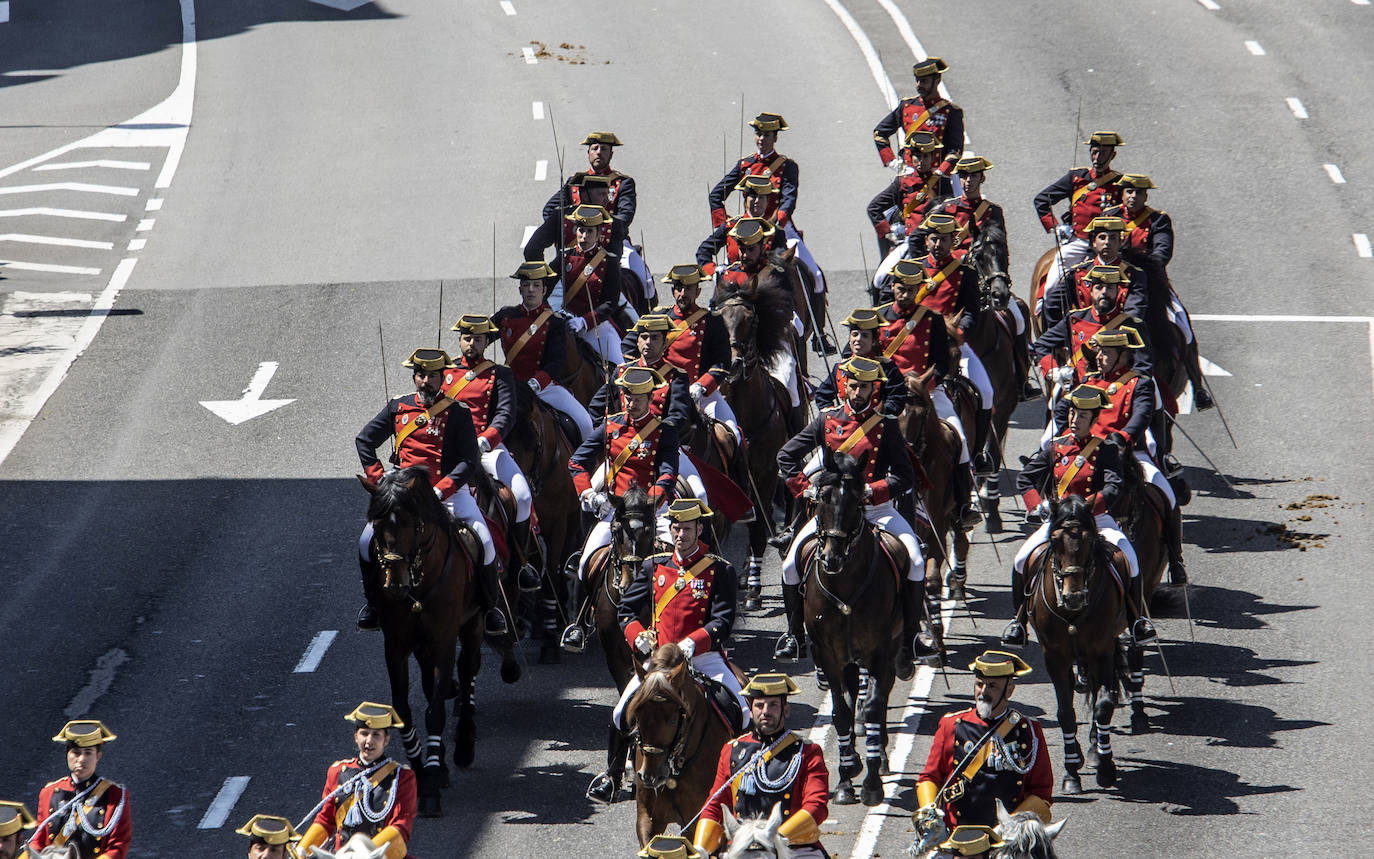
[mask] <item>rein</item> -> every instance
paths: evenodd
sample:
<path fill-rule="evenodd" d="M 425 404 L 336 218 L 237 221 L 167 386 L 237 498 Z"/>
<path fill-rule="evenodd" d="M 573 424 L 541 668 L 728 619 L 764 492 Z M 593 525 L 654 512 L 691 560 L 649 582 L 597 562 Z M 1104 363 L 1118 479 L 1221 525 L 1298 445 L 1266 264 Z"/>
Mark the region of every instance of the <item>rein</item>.
<path fill-rule="evenodd" d="M 422 559 L 431 550 L 439 532 L 439 528 L 435 528 L 425 540 L 417 542 L 409 556 L 403 556 L 390 552 L 381 552 L 375 522 L 373 542 L 380 566 L 387 571 L 401 561 L 405 562 L 407 580 L 402 586 L 410 600 L 412 613 L 420 613 L 423 609 L 422 598 L 426 597 L 444 581 L 452 565 L 453 545 L 455 539 L 450 529 L 444 555 L 444 562 L 439 574 L 432 582 L 426 583 Z M 415 530 L 417 535 L 424 531 L 428 524 L 417 518 Z M 422 586 L 422 590 L 417 593 L 416 589 Z"/>
<path fill-rule="evenodd" d="M 1067 626 L 1073 627 L 1073 620 L 1091 612 L 1103 598 L 1104 588 L 1093 588 L 1094 583 L 1101 578 L 1098 574 L 1100 570 L 1097 562 L 1098 550 L 1102 541 L 1100 535 L 1094 541 L 1087 566 L 1077 565 L 1061 566 L 1053 542 L 1054 532 L 1051 532 L 1051 539 L 1038 563 L 1043 578 L 1044 568 L 1048 566 L 1054 584 L 1055 604 L 1051 606 L 1042 586 L 1037 587 L 1039 598 L 1051 615 Z M 1062 591 L 1062 584 L 1065 576 L 1080 573 L 1084 574 L 1085 586 L 1089 594 L 1088 601 L 1082 609 L 1064 614 Z"/>
<path fill-rule="evenodd" d="M 674 734 L 670 746 L 666 748 L 642 743 L 637 727 L 632 736 L 632 743 L 637 750 L 646 756 L 666 756 L 665 761 L 669 774 L 662 778 L 659 784 L 649 788 L 658 793 L 665 787 L 672 791 L 677 785 L 677 780 L 688 760 L 694 760 L 704 742 L 711 716 L 708 711 L 706 719 L 700 719 L 700 728 L 696 732 L 696 741 L 690 753 L 686 748 L 690 738 L 683 728 L 690 724 L 686 718 L 687 712 L 682 704 L 677 706 Z"/>

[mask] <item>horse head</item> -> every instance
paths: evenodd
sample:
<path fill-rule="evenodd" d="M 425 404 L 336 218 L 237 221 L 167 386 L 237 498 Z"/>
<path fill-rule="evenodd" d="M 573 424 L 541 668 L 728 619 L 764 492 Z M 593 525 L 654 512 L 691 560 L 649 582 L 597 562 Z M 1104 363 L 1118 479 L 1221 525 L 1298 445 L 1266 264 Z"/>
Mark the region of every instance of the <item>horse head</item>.
<path fill-rule="evenodd" d="M 786 837 L 777 833 L 783 822 L 783 817 L 780 803 L 775 803 L 768 818 L 753 818 L 737 819 L 729 809 L 723 807 L 723 826 L 728 845 L 724 854 L 725 859 L 743 859 L 747 857 L 787 859 L 792 854 Z"/>
<path fill-rule="evenodd" d="M 366 516 L 373 527 L 373 553 L 382 572 L 384 593 L 393 597 L 401 595 L 418 584 L 422 573 L 423 554 L 433 540 L 436 527 L 447 520 L 449 514 L 430 487 L 428 468 L 424 466 L 411 466 L 388 473 L 374 487 Z"/>
<path fill-rule="evenodd" d="M 1045 826 L 1037 814 L 1031 811 L 1024 811 L 1013 815 L 1008 813 L 1000 799 L 996 801 L 998 821 L 996 830 L 1003 843 L 997 855 L 1001 859 L 1057 859 L 1053 844 L 1068 818 Z"/>
<path fill-rule="evenodd" d="M 622 587 L 626 585 L 645 558 L 653 553 L 656 532 L 655 507 L 646 490 L 633 485 L 622 497 L 611 494 L 610 499 L 615 510 L 611 523 L 613 556 L 619 567 Z"/>
<path fill-rule="evenodd" d="M 864 495 L 865 477 L 861 463 L 846 453 L 836 453 L 829 467 L 816 474 L 814 481 L 817 491 L 817 556 L 825 572 L 834 574 L 842 570 L 851 547 L 864 526 Z"/>
<path fill-rule="evenodd" d="M 1050 523 L 1050 566 L 1054 576 L 1054 584 L 1059 607 L 1070 612 L 1081 611 L 1086 607 L 1096 566 L 1095 558 L 1099 537 L 1091 506 L 1080 496 L 1070 495 L 1051 504 Z"/>
<path fill-rule="evenodd" d="M 981 228 L 979 235 L 971 245 L 969 255 L 979 276 L 981 290 L 988 305 L 996 309 L 1005 309 L 1011 300 L 1012 286 L 1008 272 L 1008 246 L 1006 232 L 999 224 L 989 223 Z"/>
<path fill-rule="evenodd" d="M 80 855 L 74 845 L 69 844 L 61 846 L 51 845 L 34 854 L 39 859 L 80 859 Z M 24 855 L 32 854 L 31 850 Z M 20 843 L 22 846 L 22 838 Z"/>
<path fill-rule="evenodd" d="M 639 785 L 654 791 L 676 788 L 677 777 L 686 763 L 684 749 L 690 723 L 696 710 L 689 699 L 689 660 L 676 643 L 669 642 L 657 648 L 650 659 L 647 669 L 640 668 L 642 683 L 627 705 L 624 718 L 636 753 L 636 777 Z"/>
<path fill-rule="evenodd" d="M 757 340 L 758 317 L 753 304 L 754 289 L 739 288 L 723 291 L 720 300 L 711 312 L 722 320 L 727 334 L 731 352 L 732 364 L 728 378 L 730 382 L 737 384 L 749 368 L 759 363 Z"/>

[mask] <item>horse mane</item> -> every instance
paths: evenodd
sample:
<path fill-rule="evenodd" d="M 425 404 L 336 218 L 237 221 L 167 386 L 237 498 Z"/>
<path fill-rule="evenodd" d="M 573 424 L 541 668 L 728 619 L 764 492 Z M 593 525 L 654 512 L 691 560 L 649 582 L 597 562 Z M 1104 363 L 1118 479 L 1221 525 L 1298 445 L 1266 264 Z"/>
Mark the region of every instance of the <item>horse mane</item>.
<path fill-rule="evenodd" d="M 369 503 L 367 517 L 369 521 L 379 521 L 400 512 L 422 520 L 442 522 L 448 518 L 447 509 L 431 489 L 429 469 L 422 464 L 394 470 L 384 476 L 378 483 Z M 415 489 L 410 485 L 415 482 Z"/>
<path fill-rule="evenodd" d="M 637 484 L 630 487 L 621 498 L 623 506 L 623 515 L 636 517 L 651 520 L 655 511 L 655 506 L 650 498 L 647 490 Z"/>
<path fill-rule="evenodd" d="M 786 274 L 770 267 L 766 267 L 757 277 L 755 287 L 751 289 L 733 285 L 725 285 L 716 296 L 717 306 L 732 298 L 740 298 L 749 302 L 753 307 L 757 321 L 756 328 L 757 349 L 761 358 L 770 361 L 781 356 L 790 343 L 794 301 L 793 292 Z"/>
<path fill-rule="evenodd" d="M 1096 532 L 1096 524 L 1091 505 L 1080 495 L 1068 495 L 1062 499 L 1051 502 L 1051 510 L 1050 515 L 1051 531 L 1055 531 L 1072 524 L 1088 531 Z"/>
<path fill-rule="evenodd" d="M 996 855 L 1001 859 L 1058 859 L 1053 842 L 1062 826 L 1061 822 L 1047 829 L 1035 812 L 1025 811 L 1012 815 L 1007 815 L 1004 809 L 999 816 L 998 833 L 1004 843 Z"/>
<path fill-rule="evenodd" d="M 687 661 L 686 656 L 676 643 L 670 642 L 657 648 L 650 659 L 649 667 L 643 678 L 642 684 L 634 694 L 626 707 L 624 719 L 627 725 L 633 721 L 637 712 L 644 703 L 651 701 L 671 701 L 679 708 L 688 709 L 688 703 L 674 686 L 672 681 L 673 673 Z"/>

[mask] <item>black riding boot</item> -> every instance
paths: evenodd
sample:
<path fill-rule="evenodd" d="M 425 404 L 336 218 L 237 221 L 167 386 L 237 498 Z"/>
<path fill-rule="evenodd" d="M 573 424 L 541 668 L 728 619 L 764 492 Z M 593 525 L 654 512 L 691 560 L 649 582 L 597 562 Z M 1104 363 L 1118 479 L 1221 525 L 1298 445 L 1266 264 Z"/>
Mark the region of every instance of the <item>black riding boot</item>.
<path fill-rule="evenodd" d="M 902 607 L 903 627 L 901 646 L 896 658 L 896 676 L 903 681 L 910 680 L 915 672 L 915 661 L 927 659 L 938 653 L 919 639 L 923 607 L 925 583 L 905 580 L 901 583 L 900 596 Z"/>
<path fill-rule="evenodd" d="M 991 411 L 988 407 L 977 411 L 975 418 L 975 436 L 972 454 L 973 464 L 978 475 L 985 476 L 993 474 L 995 470 L 992 457 L 987 450 L 991 435 Z"/>
<path fill-rule="evenodd" d="M 1181 586 L 1186 584 L 1188 579 L 1182 553 L 1181 538 L 1181 513 L 1176 507 L 1168 516 L 1164 517 L 1164 538 L 1170 555 L 1169 568 L 1169 584 L 1175 586 Z"/>
<path fill-rule="evenodd" d="M 513 545 L 517 546 L 521 565 L 517 577 L 517 584 L 519 591 L 527 593 L 539 591 L 541 584 L 540 572 L 534 566 L 533 560 L 536 556 L 536 540 L 530 520 L 526 519 L 522 522 L 517 522 L 512 529 L 511 538 Z"/>
<path fill-rule="evenodd" d="M 1201 370 L 1196 341 L 1184 348 L 1183 360 L 1188 378 L 1193 390 L 1193 402 L 1199 412 L 1213 408 L 1215 404 L 1205 384 Z"/>
<path fill-rule="evenodd" d="M 357 628 L 361 631 L 374 631 L 380 628 L 379 619 L 376 607 L 379 600 L 381 584 L 378 570 L 373 563 L 360 557 L 360 576 L 365 600 L 365 604 L 359 611 L 357 619 Z"/>
<path fill-rule="evenodd" d="M 956 463 L 953 472 L 953 490 L 958 503 L 958 524 L 964 530 L 969 530 L 977 526 L 983 517 L 972 500 L 972 494 L 974 482 L 972 472 L 969 467 Z"/>
<path fill-rule="evenodd" d="M 1130 628 L 1132 637 L 1137 645 L 1148 643 L 1157 638 L 1157 631 L 1145 613 L 1144 576 L 1138 575 L 1130 580 L 1130 587 L 1131 595 L 1127 602 L 1128 624 Z"/>
<path fill-rule="evenodd" d="M 506 635 L 509 630 L 508 622 L 502 607 L 500 576 L 500 563 L 498 559 L 490 564 L 482 564 L 478 573 L 480 602 L 485 613 L 485 631 L 487 636 L 500 637 Z"/>
<path fill-rule="evenodd" d="M 807 653 L 806 638 L 803 613 L 803 602 L 799 585 L 791 585 L 784 583 L 782 587 L 787 627 L 787 631 L 778 639 L 775 649 L 774 658 L 781 661 L 793 661 L 804 658 Z"/>
<path fill-rule="evenodd" d="M 1001 644 L 1012 646 L 1020 646 L 1027 643 L 1027 631 L 1023 622 L 1024 604 L 1024 575 L 1013 568 L 1011 585 L 1012 599 L 1014 611 L 1012 620 L 1003 631 L 1001 638 Z"/>
<path fill-rule="evenodd" d="M 569 577 L 567 606 L 572 614 L 570 623 L 563 631 L 560 642 L 561 648 L 568 653 L 579 654 L 585 651 L 587 633 L 582 621 L 582 615 L 586 598 L 585 589 L 582 582 L 575 573 Z"/>

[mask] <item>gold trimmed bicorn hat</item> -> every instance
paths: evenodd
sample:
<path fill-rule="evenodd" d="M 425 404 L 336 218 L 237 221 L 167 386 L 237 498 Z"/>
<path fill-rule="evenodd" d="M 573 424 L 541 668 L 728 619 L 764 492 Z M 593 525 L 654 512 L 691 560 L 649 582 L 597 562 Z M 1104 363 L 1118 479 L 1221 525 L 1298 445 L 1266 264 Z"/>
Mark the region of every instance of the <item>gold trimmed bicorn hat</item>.
<path fill-rule="evenodd" d="M 661 279 L 661 283 L 688 285 L 698 284 L 707 278 L 698 264 L 679 264 L 671 267 L 665 276 Z"/>
<path fill-rule="evenodd" d="M 781 114 L 762 112 L 752 119 L 748 124 L 760 132 L 778 132 L 790 129 Z"/>
<path fill-rule="evenodd" d="M 680 498 L 673 501 L 666 512 L 666 517 L 672 522 L 687 522 L 709 517 L 714 514 L 704 501 L 696 498 Z"/>
<path fill-rule="evenodd" d="M 934 212 L 927 216 L 921 225 L 920 229 L 940 234 L 951 234 L 957 232 L 959 224 L 955 216 L 941 212 Z"/>
<path fill-rule="evenodd" d="M 1119 147 L 1125 144 L 1124 140 L 1116 131 L 1096 131 L 1091 134 L 1089 139 L 1083 142 L 1088 145 L 1107 146 Z"/>
<path fill-rule="evenodd" d="M 662 376 L 652 368 L 635 366 L 626 369 L 616 381 L 617 385 L 627 392 L 634 394 L 648 394 L 665 382 Z"/>
<path fill-rule="evenodd" d="M 742 246 L 751 246 L 763 241 L 773 235 L 776 228 L 764 218 L 740 218 L 727 234 Z"/>
<path fill-rule="evenodd" d="M 1070 403 L 1073 408 L 1081 411 L 1096 410 L 1107 407 L 1110 401 L 1105 391 L 1093 385 L 1083 384 L 1074 389 L 1068 396 Z"/>
<path fill-rule="evenodd" d="M 746 194 L 765 196 L 778 193 L 778 189 L 773 183 L 770 177 L 762 174 L 749 174 L 743 176 L 734 188 Z"/>
<path fill-rule="evenodd" d="M 420 370 L 426 372 L 432 372 L 444 369 L 451 369 L 456 366 L 449 355 L 445 350 L 433 348 L 417 349 L 403 362 L 403 366 L 415 370 Z"/>
<path fill-rule="evenodd" d="M 23 830 L 29 830 L 35 828 L 36 820 L 23 803 L 11 801 L 0 801 L 0 838 L 15 834 Z"/>
<path fill-rule="evenodd" d="M 1143 190 L 1154 189 L 1158 187 L 1153 183 L 1151 179 L 1147 174 L 1133 173 L 1121 175 L 1117 182 L 1120 186 Z"/>
<path fill-rule="evenodd" d="M 941 57 L 935 56 L 929 56 L 925 59 L 917 62 L 913 64 L 912 71 L 914 77 L 918 78 L 933 75 L 941 75 L 945 73 L 949 70 L 949 66 Z"/>
<path fill-rule="evenodd" d="M 1018 655 L 1004 651 L 994 650 L 987 650 L 970 663 L 968 669 L 984 677 L 991 677 L 1022 676 L 1031 672 L 1032 668 Z M 1093 389 L 1100 394 L 1100 389 Z"/>
<path fill-rule="evenodd" d="M 381 730 L 406 727 L 396 711 L 392 706 L 365 701 L 344 717 L 346 721 L 353 723 L 358 728 L 367 728 L 375 730 Z"/>
<path fill-rule="evenodd" d="M 1133 328 L 1126 327 L 1119 329 L 1101 329 L 1089 338 L 1088 344 L 1093 348 L 1108 347 L 1131 349 L 1140 349 L 1145 347 L 1143 340 L 1139 332 Z"/>
<path fill-rule="evenodd" d="M 993 163 L 981 156 L 968 156 L 959 159 L 955 165 L 955 172 L 968 174 L 975 173 L 983 173 L 994 168 Z"/>
<path fill-rule="evenodd" d="M 273 846 L 281 845 L 300 840 L 301 834 L 296 832 L 289 819 L 278 816 L 259 814 L 253 817 L 235 832 L 263 842 L 268 845 Z"/>
<path fill-rule="evenodd" d="M 875 330 L 882 327 L 884 320 L 875 308 L 854 308 L 844 320 L 846 326 L 863 330 Z"/>
<path fill-rule="evenodd" d="M 637 333 L 652 332 L 660 332 L 665 334 L 673 329 L 673 323 L 670 317 L 664 314 L 655 313 L 642 316 L 634 324 L 630 330 Z"/>
<path fill-rule="evenodd" d="M 581 204 L 565 215 L 565 219 L 571 221 L 576 225 L 585 227 L 600 226 L 610 223 L 611 217 L 608 211 L 602 206 L 591 204 Z"/>
<path fill-rule="evenodd" d="M 746 685 L 742 691 L 746 698 L 780 696 L 786 697 L 800 692 L 798 685 L 786 674 L 780 672 L 756 673 Z"/>
<path fill-rule="evenodd" d="M 463 314 L 450 330 L 465 332 L 469 334 L 492 335 L 496 334 L 499 330 L 490 317 L 482 314 Z"/>
<path fill-rule="evenodd" d="M 904 145 L 911 150 L 922 153 L 935 152 L 943 148 L 940 140 L 931 133 L 923 130 L 912 130 L 904 137 Z"/>
<path fill-rule="evenodd" d="M 114 740 L 118 737 L 113 733 L 99 720 L 74 720 L 66 723 L 58 734 L 52 738 L 54 742 L 71 743 L 84 748 L 103 744 Z"/>
<path fill-rule="evenodd" d="M 619 146 L 624 145 L 614 132 L 606 131 L 594 131 L 587 134 L 579 145 L 588 146 L 597 143 L 613 146 Z"/>
<path fill-rule="evenodd" d="M 861 382 L 878 382 L 882 377 L 882 366 L 879 362 L 872 359 L 860 356 L 854 356 L 841 364 L 840 369 L 849 378 Z"/>
<path fill-rule="evenodd" d="M 940 850 L 959 856 L 979 856 L 994 848 L 1002 846 L 1003 842 L 993 827 L 982 825 L 959 825 L 950 833 L 946 841 L 939 845 Z"/>
<path fill-rule="evenodd" d="M 532 260 L 521 263 L 514 274 L 510 274 L 510 278 L 520 280 L 542 280 L 555 279 L 559 276 L 547 262 L 540 260 Z"/>

